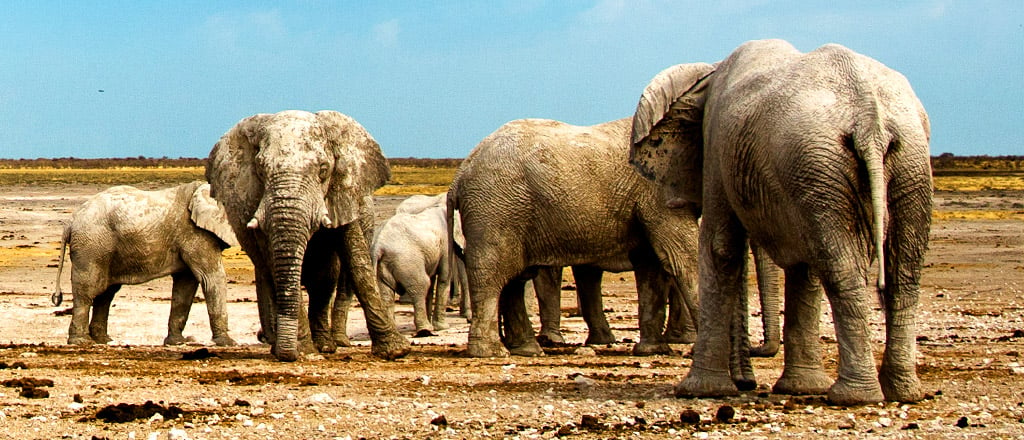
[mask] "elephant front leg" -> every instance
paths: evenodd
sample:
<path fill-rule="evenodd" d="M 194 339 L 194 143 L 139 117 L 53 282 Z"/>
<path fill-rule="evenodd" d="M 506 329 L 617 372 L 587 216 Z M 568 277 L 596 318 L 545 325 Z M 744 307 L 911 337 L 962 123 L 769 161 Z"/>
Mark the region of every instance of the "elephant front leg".
<path fill-rule="evenodd" d="M 639 341 L 633 348 L 632 353 L 637 356 L 672 353 L 671 347 L 662 339 L 662 333 L 665 326 L 665 315 L 668 285 L 659 267 L 653 267 L 634 263 L 635 274 L 638 296 L 638 314 L 640 334 Z"/>
<path fill-rule="evenodd" d="M 229 333 L 227 304 L 227 283 L 222 264 L 220 264 L 218 269 L 213 271 L 213 274 L 207 276 L 205 283 L 201 284 L 204 294 L 213 341 L 218 346 L 233 346 L 237 345 L 236 341 L 230 337 Z"/>
<path fill-rule="evenodd" d="M 820 340 L 821 286 L 810 274 L 807 265 L 802 264 L 787 269 L 785 277 L 785 330 L 784 371 L 773 387 L 773 393 L 798 395 L 826 393 L 832 384 L 832 380 L 823 369 Z"/>
<path fill-rule="evenodd" d="M 525 305 L 525 281 L 514 279 L 507 284 L 502 290 L 499 302 L 499 312 L 502 316 L 505 333 L 505 344 L 511 354 L 521 356 L 535 356 L 542 355 L 543 351 L 536 339 Z"/>
<path fill-rule="evenodd" d="M 562 277 L 563 267 L 543 267 L 538 269 L 537 275 L 533 280 L 534 290 L 537 298 L 541 325 L 540 331 L 537 337 L 538 343 L 546 347 L 554 346 L 558 344 L 564 344 L 565 340 L 560 330 L 561 306 L 561 294 L 560 285 Z"/>
<path fill-rule="evenodd" d="M 706 205 L 700 231 L 699 254 L 700 324 L 693 350 L 693 361 L 689 371 L 682 381 L 676 384 L 674 392 L 677 397 L 715 397 L 737 395 L 738 390 L 730 374 L 730 359 L 732 335 L 732 318 L 737 306 L 738 295 L 747 295 L 746 264 L 747 252 L 746 233 L 734 215 L 721 213 L 721 207 L 715 210 Z"/>
<path fill-rule="evenodd" d="M 390 360 L 402 357 L 409 353 L 411 344 L 398 332 L 394 319 L 393 303 L 383 298 L 377 288 L 377 278 L 367 244 L 362 229 L 349 224 L 345 229 L 345 246 L 349 257 L 348 266 L 353 283 L 356 288 L 356 295 L 362 307 L 371 339 L 371 351 L 373 355 Z"/>
<path fill-rule="evenodd" d="M 332 337 L 337 347 L 351 347 L 352 343 L 347 334 L 347 328 L 348 316 L 351 306 L 352 300 L 354 296 L 353 289 L 349 284 L 347 279 L 340 281 L 332 306 L 331 321 L 331 331 Z"/>
<path fill-rule="evenodd" d="M 575 266 L 572 268 L 577 287 L 577 299 L 581 314 L 588 328 L 588 336 L 585 342 L 586 345 L 602 345 L 615 343 L 616 339 L 605 316 L 601 291 L 601 279 L 603 275 L 603 271 L 594 267 Z"/>
<path fill-rule="evenodd" d="M 172 273 L 172 287 L 171 306 L 168 321 L 168 333 L 163 342 L 164 345 L 180 345 L 195 341 L 195 338 L 185 338 L 182 334 L 192 307 L 199 283 L 198 279 L 189 272 Z M 210 323 L 212 328 L 215 321 L 211 318 Z"/>

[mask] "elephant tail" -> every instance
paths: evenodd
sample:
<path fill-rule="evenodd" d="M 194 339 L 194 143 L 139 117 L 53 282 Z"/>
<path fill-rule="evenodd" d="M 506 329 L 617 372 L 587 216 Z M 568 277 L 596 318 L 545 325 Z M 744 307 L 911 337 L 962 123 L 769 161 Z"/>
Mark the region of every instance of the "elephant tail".
<path fill-rule="evenodd" d="M 865 119 L 855 127 L 854 140 L 861 159 L 865 165 L 868 179 L 873 219 L 873 228 L 872 232 L 878 266 L 877 287 L 879 292 L 884 291 L 886 283 L 885 276 L 885 253 L 884 248 L 886 224 L 888 213 L 887 189 L 885 180 L 884 157 L 890 143 L 880 118 L 881 112 L 878 99 L 873 92 L 864 91 L 867 107 L 870 111 L 864 113 Z"/>
<path fill-rule="evenodd" d="M 57 275 L 55 285 L 55 292 L 51 295 L 51 300 L 54 306 L 60 306 L 63 299 L 63 294 L 61 290 L 61 277 L 67 248 L 70 240 L 72 229 L 70 224 L 65 224 L 63 231 L 61 245 L 61 249 L 59 258 Z"/>

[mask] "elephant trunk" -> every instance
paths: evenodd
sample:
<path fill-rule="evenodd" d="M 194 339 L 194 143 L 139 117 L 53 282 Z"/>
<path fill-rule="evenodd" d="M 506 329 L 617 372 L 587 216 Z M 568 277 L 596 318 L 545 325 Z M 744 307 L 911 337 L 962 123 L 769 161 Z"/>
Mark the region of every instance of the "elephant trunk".
<path fill-rule="evenodd" d="M 316 204 L 308 201 L 321 198 L 302 197 L 297 194 L 309 193 L 297 182 L 291 185 L 268 186 L 268 197 L 262 219 L 254 217 L 264 229 L 269 241 L 275 290 L 273 299 L 276 305 L 276 340 L 274 344 L 274 354 L 281 361 L 294 361 L 298 359 L 298 341 L 300 310 L 302 304 L 300 287 L 302 264 L 307 244 L 312 234 L 323 223 L 315 221 Z"/>

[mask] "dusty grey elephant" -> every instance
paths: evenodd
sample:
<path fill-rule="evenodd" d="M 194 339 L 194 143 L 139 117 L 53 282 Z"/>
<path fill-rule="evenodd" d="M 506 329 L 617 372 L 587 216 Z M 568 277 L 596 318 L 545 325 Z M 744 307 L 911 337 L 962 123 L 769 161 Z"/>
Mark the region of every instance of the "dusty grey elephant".
<path fill-rule="evenodd" d="M 226 281 L 221 251 L 237 243 L 222 209 L 209 194 L 209 185 L 198 181 L 159 191 L 144 191 L 128 186 L 112 187 L 91 197 L 74 212 L 71 221 L 64 227 L 55 291 L 51 298 L 55 306 L 62 303 L 61 279 L 66 251 L 69 247 L 72 266 L 73 305 L 68 344 L 106 343 L 111 341 L 107 328 L 109 309 L 116 293 L 123 284 L 138 284 L 169 275 L 173 278 L 172 296 L 167 335 L 163 344 L 176 345 L 189 341 L 182 334 L 198 287 L 202 285 L 214 343 L 223 346 L 236 345 L 229 335 L 226 308 Z"/>
<path fill-rule="evenodd" d="M 335 346 L 329 324 L 329 308 L 340 278 L 349 280 L 363 309 L 372 342 L 372 354 L 391 360 L 409 353 L 409 343 L 396 329 L 391 301 L 386 301 L 378 291 L 367 238 L 373 226 L 372 192 L 386 182 L 390 175 L 388 165 L 377 143 L 363 127 L 351 118 L 335 111 L 285 111 L 275 114 L 260 114 L 245 118 L 223 135 L 211 151 L 206 171 L 214 197 L 222 203 L 238 239 L 254 266 L 262 332 L 280 361 L 297 361 L 300 352 L 333 351 Z M 305 285 L 309 296 L 309 333 L 299 326 L 305 324 L 300 285 Z"/>
<path fill-rule="evenodd" d="M 432 335 L 431 330 L 442 330 L 448 328 L 445 317 L 449 288 L 452 278 L 451 259 L 448 255 L 446 212 L 445 206 L 436 204 L 413 213 L 398 212 L 379 226 L 371 246 L 371 256 L 377 269 L 379 286 L 382 293 L 392 292 L 410 297 L 414 310 L 414 323 L 417 337 Z"/>
<path fill-rule="evenodd" d="M 838 45 L 827 45 L 805 54 L 780 40 L 748 41 L 718 65 L 688 64 L 674 66 L 658 74 L 643 92 L 634 119 L 631 160 L 641 172 L 659 181 L 680 200 L 702 203 L 703 217 L 700 233 L 700 281 L 701 321 L 691 370 L 675 388 L 678 396 L 723 396 L 737 393 L 725 352 L 719 348 L 730 339 L 730 324 L 716 318 L 736 306 L 738 295 L 745 295 L 746 239 L 756 242 L 785 270 L 785 368 L 773 391 L 788 394 L 826 393 L 836 404 L 857 404 L 882 400 L 915 401 L 923 397 L 915 368 L 915 317 L 922 263 L 929 235 L 932 198 L 928 116 L 904 77 L 878 62 Z M 822 367 L 819 343 L 819 280 L 831 303 L 839 347 L 838 379 L 833 383 Z M 880 371 L 875 368 L 868 320 L 876 293 L 882 300 L 886 322 L 886 345 Z M 869 272 L 873 259 L 878 268 L 877 283 L 872 287 Z"/>
<path fill-rule="evenodd" d="M 636 354 L 663 353 L 672 351 L 663 339 L 667 285 L 674 285 L 695 311 L 697 212 L 689 205 L 670 210 L 657 187 L 634 171 L 627 161 L 630 118 L 587 127 L 580 127 L 549 120 L 532 119 L 509 122 L 481 141 L 459 167 L 448 194 L 448 210 L 459 210 L 466 242 L 465 257 L 473 317 L 470 327 L 468 355 L 478 357 L 503 356 L 508 354 L 535 355 L 542 353 L 525 310 L 523 294 L 524 281 L 535 276 L 539 268 L 555 266 L 582 266 L 611 271 L 635 270 L 639 300 L 640 339 L 633 349 Z M 506 338 L 503 345 L 498 333 L 499 309 L 503 319 Z"/>

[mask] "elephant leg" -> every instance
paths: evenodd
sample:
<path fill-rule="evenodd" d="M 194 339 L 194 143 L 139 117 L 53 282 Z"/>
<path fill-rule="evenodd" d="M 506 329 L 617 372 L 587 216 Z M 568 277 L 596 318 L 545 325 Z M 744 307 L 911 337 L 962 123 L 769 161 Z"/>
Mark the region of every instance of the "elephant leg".
<path fill-rule="evenodd" d="M 472 314 L 471 299 L 468 291 L 469 285 L 465 263 L 461 258 L 455 258 L 455 277 L 453 281 L 453 289 L 456 290 L 459 298 L 458 302 L 460 310 L 460 315 L 468 321 L 472 321 Z"/>
<path fill-rule="evenodd" d="M 185 338 L 182 334 L 188 318 L 200 282 L 191 272 L 180 272 L 172 274 L 172 287 L 171 306 L 168 321 L 168 333 L 163 342 L 164 345 L 179 345 L 194 341 L 194 338 Z M 211 326 L 214 324 L 211 318 Z"/>
<path fill-rule="evenodd" d="M 915 351 L 916 347 L 916 311 L 920 290 L 920 279 L 930 227 L 931 199 L 930 186 L 925 180 L 929 174 L 927 168 L 914 172 L 901 172 L 890 181 L 890 222 L 885 245 L 886 266 L 885 271 L 887 283 L 882 292 L 886 323 L 886 344 L 879 375 L 879 380 L 886 399 L 891 401 L 914 402 L 923 398 L 920 381 L 916 373 Z"/>
<path fill-rule="evenodd" d="M 435 331 L 445 330 L 449 328 L 446 321 L 446 311 L 448 304 L 450 289 L 452 282 L 452 273 L 450 269 L 448 259 L 443 258 L 429 288 L 428 293 L 430 301 L 428 301 L 431 323 Z"/>
<path fill-rule="evenodd" d="M 696 298 L 697 294 L 695 285 L 683 284 L 687 282 L 685 278 L 669 283 L 668 299 L 669 309 L 668 321 L 664 335 L 664 339 L 667 343 L 690 344 L 696 341 L 697 328 L 696 324 L 699 316 L 699 309 Z"/>
<path fill-rule="evenodd" d="M 205 276 L 200 277 L 201 287 L 204 293 L 213 342 L 218 346 L 233 346 L 237 345 L 236 341 L 230 336 L 229 331 L 227 305 L 227 281 L 222 260 L 217 258 L 216 267 L 211 270 L 205 272 Z"/>
<path fill-rule="evenodd" d="M 394 307 L 392 298 L 385 300 L 378 290 L 376 273 L 363 230 L 359 226 L 347 225 L 344 229 L 344 240 L 348 258 L 347 264 L 353 283 L 356 288 L 356 295 L 362 307 L 371 339 L 371 353 L 378 357 L 391 360 L 405 356 L 410 350 L 409 342 L 398 332 L 394 319 Z"/>
<path fill-rule="evenodd" d="M 749 298 L 746 294 L 737 299 L 737 306 L 734 312 L 731 332 L 730 369 L 733 381 L 741 392 L 755 389 L 757 385 L 751 361 L 749 333 L 748 308 Z"/>
<path fill-rule="evenodd" d="M 337 347 L 351 347 L 352 343 L 347 333 L 347 328 L 348 316 L 354 295 L 354 289 L 348 276 L 344 276 L 339 281 L 331 310 L 331 335 Z M 348 272 L 347 270 L 342 273 Z"/>
<path fill-rule="evenodd" d="M 642 356 L 658 354 L 671 354 L 671 348 L 662 338 L 664 328 L 668 286 L 666 278 L 660 267 L 633 261 L 634 273 L 636 280 L 638 296 L 639 342 L 633 347 L 632 354 L 638 356 Z"/>
<path fill-rule="evenodd" d="M 761 315 L 763 327 L 763 343 L 750 349 L 750 355 L 756 357 L 772 357 L 777 354 L 781 342 L 779 318 L 780 305 L 779 300 L 780 281 L 779 283 L 780 268 L 771 259 L 764 250 L 752 243 L 753 254 L 761 308 Z"/>
<path fill-rule="evenodd" d="M 502 290 L 499 301 L 499 310 L 503 320 L 505 335 L 505 344 L 511 354 L 521 356 L 536 356 L 544 353 L 536 340 L 526 307 L 525 298 L 525 281 L 518 279 L 512 279 Z"/>
<path fill-rule="evenodd" d="M 823 369 L 820 339 L 821 287 L 816 278 L 812 277 L 806 264 L 801 264 L 785 269 L 785 330 L 784 371 L 773 387 L 773 393 L 798 395 L 809 394 L 825 394 L 833 382 Z"/>
<path fill-rule="evenodd" d="M 73 277 L 73 298 L 72 317 L 69 330 L 68 344 L 77 345 L 89 345 L 95 343 L 90 334 L 89 329 L 89 324 L 94 298 L 106 289 L 102 287 L 96 287 L 93 283 L 79 282 L 76 278 L 85 278 L 74 274 Z"/>
<path fill-rule="evenodd" d="M 616 343 L 616 339 L 610 328 L 604 312 L 601 284 L 603 273 L 601 269 L 585 266 L 573 266 L 572 269 L 577 287 L 577 299 L 581 314 L 588 327 L 588 336 L 585 342 L 586 345 L 600 345 Z"/>
<path fill-rule="evenodd" d="M 257 333 L 257 338 L 260 342 L 272 345 L 276 344 L 276 304 L 274 300 L 274 283 L 272 275 L 272 270 L 261 250 L 266 248 L 256 247 L 255 240 L 251 239 L 244 241 L 240 236 L 239 240 L 242 244 L 254 267 L 254 272 L 257 304 L 260 323 L 260 329 Z"/>
<path fill-rule="evenodd" d="M 700 227 L 699 248 L 700 324 L 693 350 L 693 361 L 689 372 L 675 387 L 675 396 L 680 397 L 719 397 L 739 394 L 730 374 L 730 350 L 723 350 L 732 342 L 732 317 L 736 310 L 738 296 L 747 295 L 746 265 L 748 252 L 746 232 L 735 215 L 722 206 L 724 202 L 705 199 L 704 217 Z"/>
<path fill-rule="evenodd" d="M 433 286 L 431 278 L 427 276 L 420 265 L 416 265 L 416 270 L 410 270 L 399 268 L 393 272 L 396 281 L 400 286 L 396 291 L 403 292 L 409 298 L 413 305 L 413 309 L 415 332 L 416 337 L 420 337 L 433 336 L 431 329 L 430 319 L 428 315 L 428 293 Z"/>
<path fill-rule="evenodd" d="M 116 284 L 109 287 L 101 294 L 94 298 L 92 306 L 92 317 L 89 326 L 89 334 L 93 341 L 97 343 L 104 344 L 111 342 L 112 338 L 109 337 L 107 328 L 108 326 L 109 312 L 112 301 L 116 293 L 120 288 L 121 284 Z"/>
<path fill-rule="evenodd" d="M 822 271 L 821 281 L 828 296 L 833 314 L 834 324 L 839 350 L 838 378 L 828 392 L 828 401 L 838 405 L 855 405 L 882 401 L 884 397 L 878 380 L 871 340 L 871 332 L 868 322 L 871 306 L 868 299 L 874 297 L 873 292 L 869 292 L 867 284 L 866 267 L 860 270 L 844 269 L 840 267 Z M 854 260 L 834 258 L 827 260 L 838 262 Z M 787 299 L 787 312 L 791 307 Z M 787 352 L 791 350 L 786 340 Z"/>
<path fill-rule="evenodd" d="M 467 255 L 466 266 L 472 315 L 469 331 L 467 349 L 467 355 L 471 357 L 505 357 L 510 354 L 501 341 L 498 330 L 498 323 L 499 297 L 505 284 L 513 276 L 506 273 L 499 274 L 497 268 L 501 267 L 498 259 L 490 256 L 477 256 L 480 252 L 478 248 L 467 248 Z"/>
<path fill-rule="evenodd" d="M 536 276 L 533 281 L 538 304 L 541 326 L 537 339 L 542 346 L 552 346 L 566 343 L 560 329 L 561 307 L 561 285 L 563 266 L 552 266 L 539 268 Z"/>
<path fill-rule="evenodd" d="M 327 353 L 334 353 L 337 349 L 331 331 L 331 300 L 338 289 L 340 269 L 340 261 L 335 253 L 312 243 L 307 249 L 303 266 L 302 282 L 305 286 L 309 298 L 308 303 L 308 313 L 309 341 L 314 352 Z M 305 340 L 300 329 L 300 344 L 304 353 L 310 348 L 305 347 Z"/>

